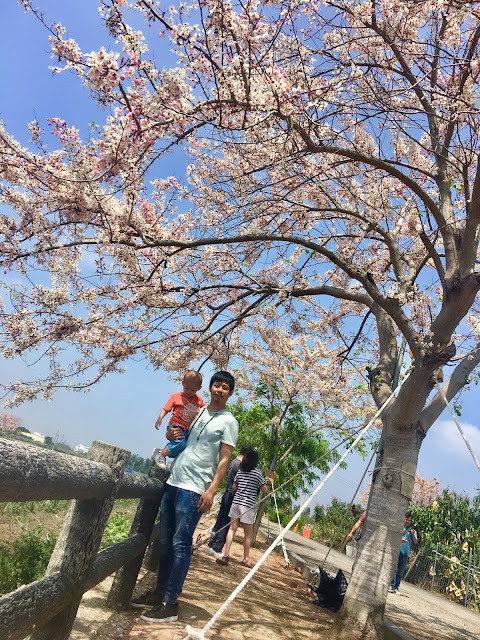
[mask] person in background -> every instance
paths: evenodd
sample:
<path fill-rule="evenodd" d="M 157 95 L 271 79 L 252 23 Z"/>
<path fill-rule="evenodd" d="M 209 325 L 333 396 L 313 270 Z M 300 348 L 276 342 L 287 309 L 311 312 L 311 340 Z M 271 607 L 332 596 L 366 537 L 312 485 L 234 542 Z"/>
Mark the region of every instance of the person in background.
<path fill-rule="evenodd" d="M 257 452 L 252 449 L 245 453 L 239 469 L 235 477 L 232 489 L 233 498 L 229 515 L 231 519 L 225 545 L 225 552 L 223 558 L 216 561 L 220 564 L 227 565 L 229 561 L 229 555 L 235 532 L 241 522 L 244 531 L 244 540 L 243 544 L 244 556 L 241 564 L 248 567 L 252 566 L 249 556 L 254 522 L 254 506 L 259 488 L 265 496 L 268 491 L 265 478 L 257 467 L 259 458 Z"/>
<path fill-rule="evenodd" d="M 405 513 L 404 529 L 402 535 L 402 543 L 397 563 L 396 569 L 392 578 L 388 593 L 399 593 L 399 586 L 406 569 L 412 544 L 418 544 L 418 536 L 415 527 L 412 526 L 412 515 L 410 511 Z"/>
<path fill-rule="evenodd" d="M 357 530 L 358 531 L 357 535 L 361 535 L 361 531 L 359 531 L 363 524 L 366 516 L 366 511 L 363 511 L 360 516 L 360 517 L 355 523 L 348 534 L 346 538 L 347 542 L 351 541 L 352 537 L 356 537 Z M 352 505 L 351 507 L 352 515 L 355 517 L 359 514 L 359 509 L 357 505 Z"/>
<path fill-rule="evenodd" d="M 363 526 L 366 516 L 366 511 L 363 511 L 358 519 L 353 526 L 350 531 L 347 535 L 345 540 L 345 544 L 351 543 L 351 557 L 355 560 L 358 554 L 362 535 Z M 351 506 L 352 516 L 357 517 L 360 512 L 360 506 L 354 504 Z"/>
<path fill-rule="evenodd" d="M 218 515 L 212 532 L 212 536 L 208 544 L 204 549 L 205 553 L 218 559 L 223 558 L 222 550 L 225 544 L 230 522 L 229 513 L 233 499 L 232 490 L 234 479 L 239 469 L 244 456 L 252 448 L 247 444 L 240 449 L 240 453 L 230 464 L 225 492 L 223 494 Z"/>

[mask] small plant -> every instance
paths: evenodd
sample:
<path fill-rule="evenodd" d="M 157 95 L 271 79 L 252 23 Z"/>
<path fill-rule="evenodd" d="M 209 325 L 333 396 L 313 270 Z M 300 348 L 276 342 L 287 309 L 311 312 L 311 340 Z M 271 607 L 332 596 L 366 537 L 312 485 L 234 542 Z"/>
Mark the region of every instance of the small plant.
<path fill-rule="evenodd" d="M 0 545 L 0 595 L 8 593 L 23 585 L 38 579 L 44 575 L 50 557 L 56 542 L 57 535 L 51 531 L 46 532 L 42 527 L 38 527 L 14 541 L 10 548 L 4 545 Z"/>
<path fill-rule="evenodd" d="M 103 548 L 110 546 L 125 539 L 128 535 L 130 530 L 133 518 L 123 511 L 119 511 L 111 517 L 105 528 L 101 546 Z"/>

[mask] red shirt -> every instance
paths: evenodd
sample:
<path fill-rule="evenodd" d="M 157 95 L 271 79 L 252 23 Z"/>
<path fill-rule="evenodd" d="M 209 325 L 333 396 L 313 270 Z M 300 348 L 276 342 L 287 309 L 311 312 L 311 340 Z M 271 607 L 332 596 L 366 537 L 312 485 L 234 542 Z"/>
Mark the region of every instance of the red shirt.
<path fill-rule="evenodd" d="M 200 408 L 206 405 L 205 404 L 201 397 L 196 394 L 192 396 L 188 396 L 182 392 L 177 392 L 172 395 L 164 406 L 164 410 L 168 412 L 172 411 L 172 415 L 170 419 L 169 424 L 182 427 L 188 431 Z"/>

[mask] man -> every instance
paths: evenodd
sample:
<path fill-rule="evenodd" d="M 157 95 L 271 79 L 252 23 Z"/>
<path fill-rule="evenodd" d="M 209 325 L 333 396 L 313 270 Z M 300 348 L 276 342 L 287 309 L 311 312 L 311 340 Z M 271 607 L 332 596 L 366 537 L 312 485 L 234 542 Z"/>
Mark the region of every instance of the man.
<path fill-rule="evenodd" d="M 352 558 L 356 560 L 359 550 L 363 527 L 364 522 L 366 517 L 366 510 L 364 510 L 358 519 L 355 523 L 346 537 L 345 543 L 347 544 L 353 540 L 351 548 L 352 550 Z M 359 505 L 352 504 L 351 507 L 352 516 L 355 517 L 360 513 Z"/>
<path fill-rule="evenodd" d="M 156 589 L 130 601 L 135 608 L 153 607 L 141 616 L 144 621 L 156 623 L 171 622 L 178 620 L 178 605 L 177 600 L 189 569 L 192 551 L 193 534 L 201 514 L 210 509 L 216 492 L 226 473 L 238 435 L 238 422 L 224 406 L 233 393 L 235 382 L 233 377 L 229 372 L 221 371 L 214 374 L 210 381 L 211 400 L 207 407 L 202 409 L 191 426 L 186 447 L 172 463 L 160 509 L 160 530 L 159 537 L 160 555 Z M 170 427 L 166 438 L 173 440 L 181 436 L 181 429 Z"/>
<path fill-rule="evenodd" d="M 398 589 L 406 568 L 412 544 L 418 544 L 418 537 L 415 528 L 411 526 L 412 520 L 412 516 L 411 512 L 406 512 L 402 537 L 402 543 L 396 569 L 392 578 L 388 593 L 399 593 Z"/>
<path fill-rule="evenodd" d="M 225 544 L 226 538 L 228 532 L 230 521 L 229 513 L 233 497 L 231 493 L 235 477 L 240 467 L 244 455 L 251 449 L 250 445 L 243 445 L 238 456 L 231 462 L 228 472 L 226 488 L 220 504 L 220 508 L 213 530 L 213 536 L 205 548 L 205 553 L 219 559 L 223 558 L 222 550 Z"/>
<path fill-rule="evenodd" d="M 366 515 L 366 511 L 363 511 L 360 516 L 360 517 L 353 526 L 347 536 L 346 539 L 347 543 L 351 541 L 352 537 L 354 537 L 356 533 L 362 526 L 364 522 Z M 357 505 L 351 505 L 351 509 L 353 517 L 357 516 L 359 512 L 359 509 Z"/>

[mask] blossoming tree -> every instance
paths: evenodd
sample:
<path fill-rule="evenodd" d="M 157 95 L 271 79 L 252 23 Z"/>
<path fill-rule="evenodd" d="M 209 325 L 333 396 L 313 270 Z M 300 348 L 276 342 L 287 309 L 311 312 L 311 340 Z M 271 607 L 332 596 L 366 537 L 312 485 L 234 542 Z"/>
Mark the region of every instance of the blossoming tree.
<path fill-rule="evenodd" d="M 86 386 L 120 367 L 135 352 L 172 370 L 208 357 L 221 365 L 242 348 L 242 334 L 256 317 L 285 326 L 294 335 L 320 335 L 338 345 L 335 366 L 368 360 L 370 394 L 378 407 L 389 398 L 397 365 L 399 337 L 406 339 L 413 359 L 409 376 L 382 416 L 384 443 L 369 506 L 362 547 L 336 627 L 337 638 L 379 638 L 390 574 L 399 549 L 404 512 L 410 498 L 420 444 L 445 405 L 434 387 L 435 373 L 442 365 L 453 365 L 442 389 L 450 400 L 460 391 L 480 359 L 476 302 L 480 281 L 477 269 L 480 210 L 478 79 L 479 72 L 480 2 L 464 0 L 270 0 L 239 3 L 211 0 L 175 5 L 165 12 L 158 1 L 131 2 L 131 10 L 141 13 L 160 41 L 179 55 L 176 69 L 160 69 L 153 63 L 153 39 L 128 26 L 127 0 L 104 0 L 100 10 L 115 44 L 86 55 L 58 23 L 48 27 L 57 69 L 73 69 L 108 115 L 96 134 L 84 143 L 77 129 L 59 117 L 48 122 L 59 143 L 49 152 L 39 122 L 30 123 L 32 138 L 40 150 L 24 149 L 3 127 L 0 132 L 2 216 L 1 266 L 7 271 L 18 270 L 18 285 L 9 285 L 2 312 L 2 352 L 7 357 L 35 352 L 51 362 L 50 373 L 39 381 L 13 384 L 11 404 L 42 394 L 49 397 L 59 385 Z M 191 156 L 185 184 L 155 173 L 156 162 L 182 144 Z M 72 361 L 67 355 L 74 347 L 79 355 Z"/>
<path fill-rule="evenodd" d="M 292 331 L 260 322 L 258 318 L 253 324 L 251 336 L 243 340 L 241 352 L 235 355 L 241 366 L 235 371 L 236 385 L 247 393 L 232 409 L 238 420 L 243 439 L 260 452 L 265 472 L 278 472 L 278 485 L 297 476 L 297 482 L 289 483 L 283 492 L 297 500 L 299 487 L 305 492 L 318 478 L 317 471 L 327 472 L 332 464 L 340 457 L 336 448 L 341 443 L 352 441 L 356 432 L 351 430 L 373 415 L 373 410 L 367 401 L 362 375 L 346 367 L 340 368 L 337 361 L 341 352 L 337 346 L 331 347 L 316 336 L 306 334 L 292 335 Z M 262 502 L 256 513 L 253 535 L 255 541 L 267 503 Z M 359 450 L 365 452 L 365 442 L 359 442 Z M 360 380 L 355 383 L 355 373 Z"/>

